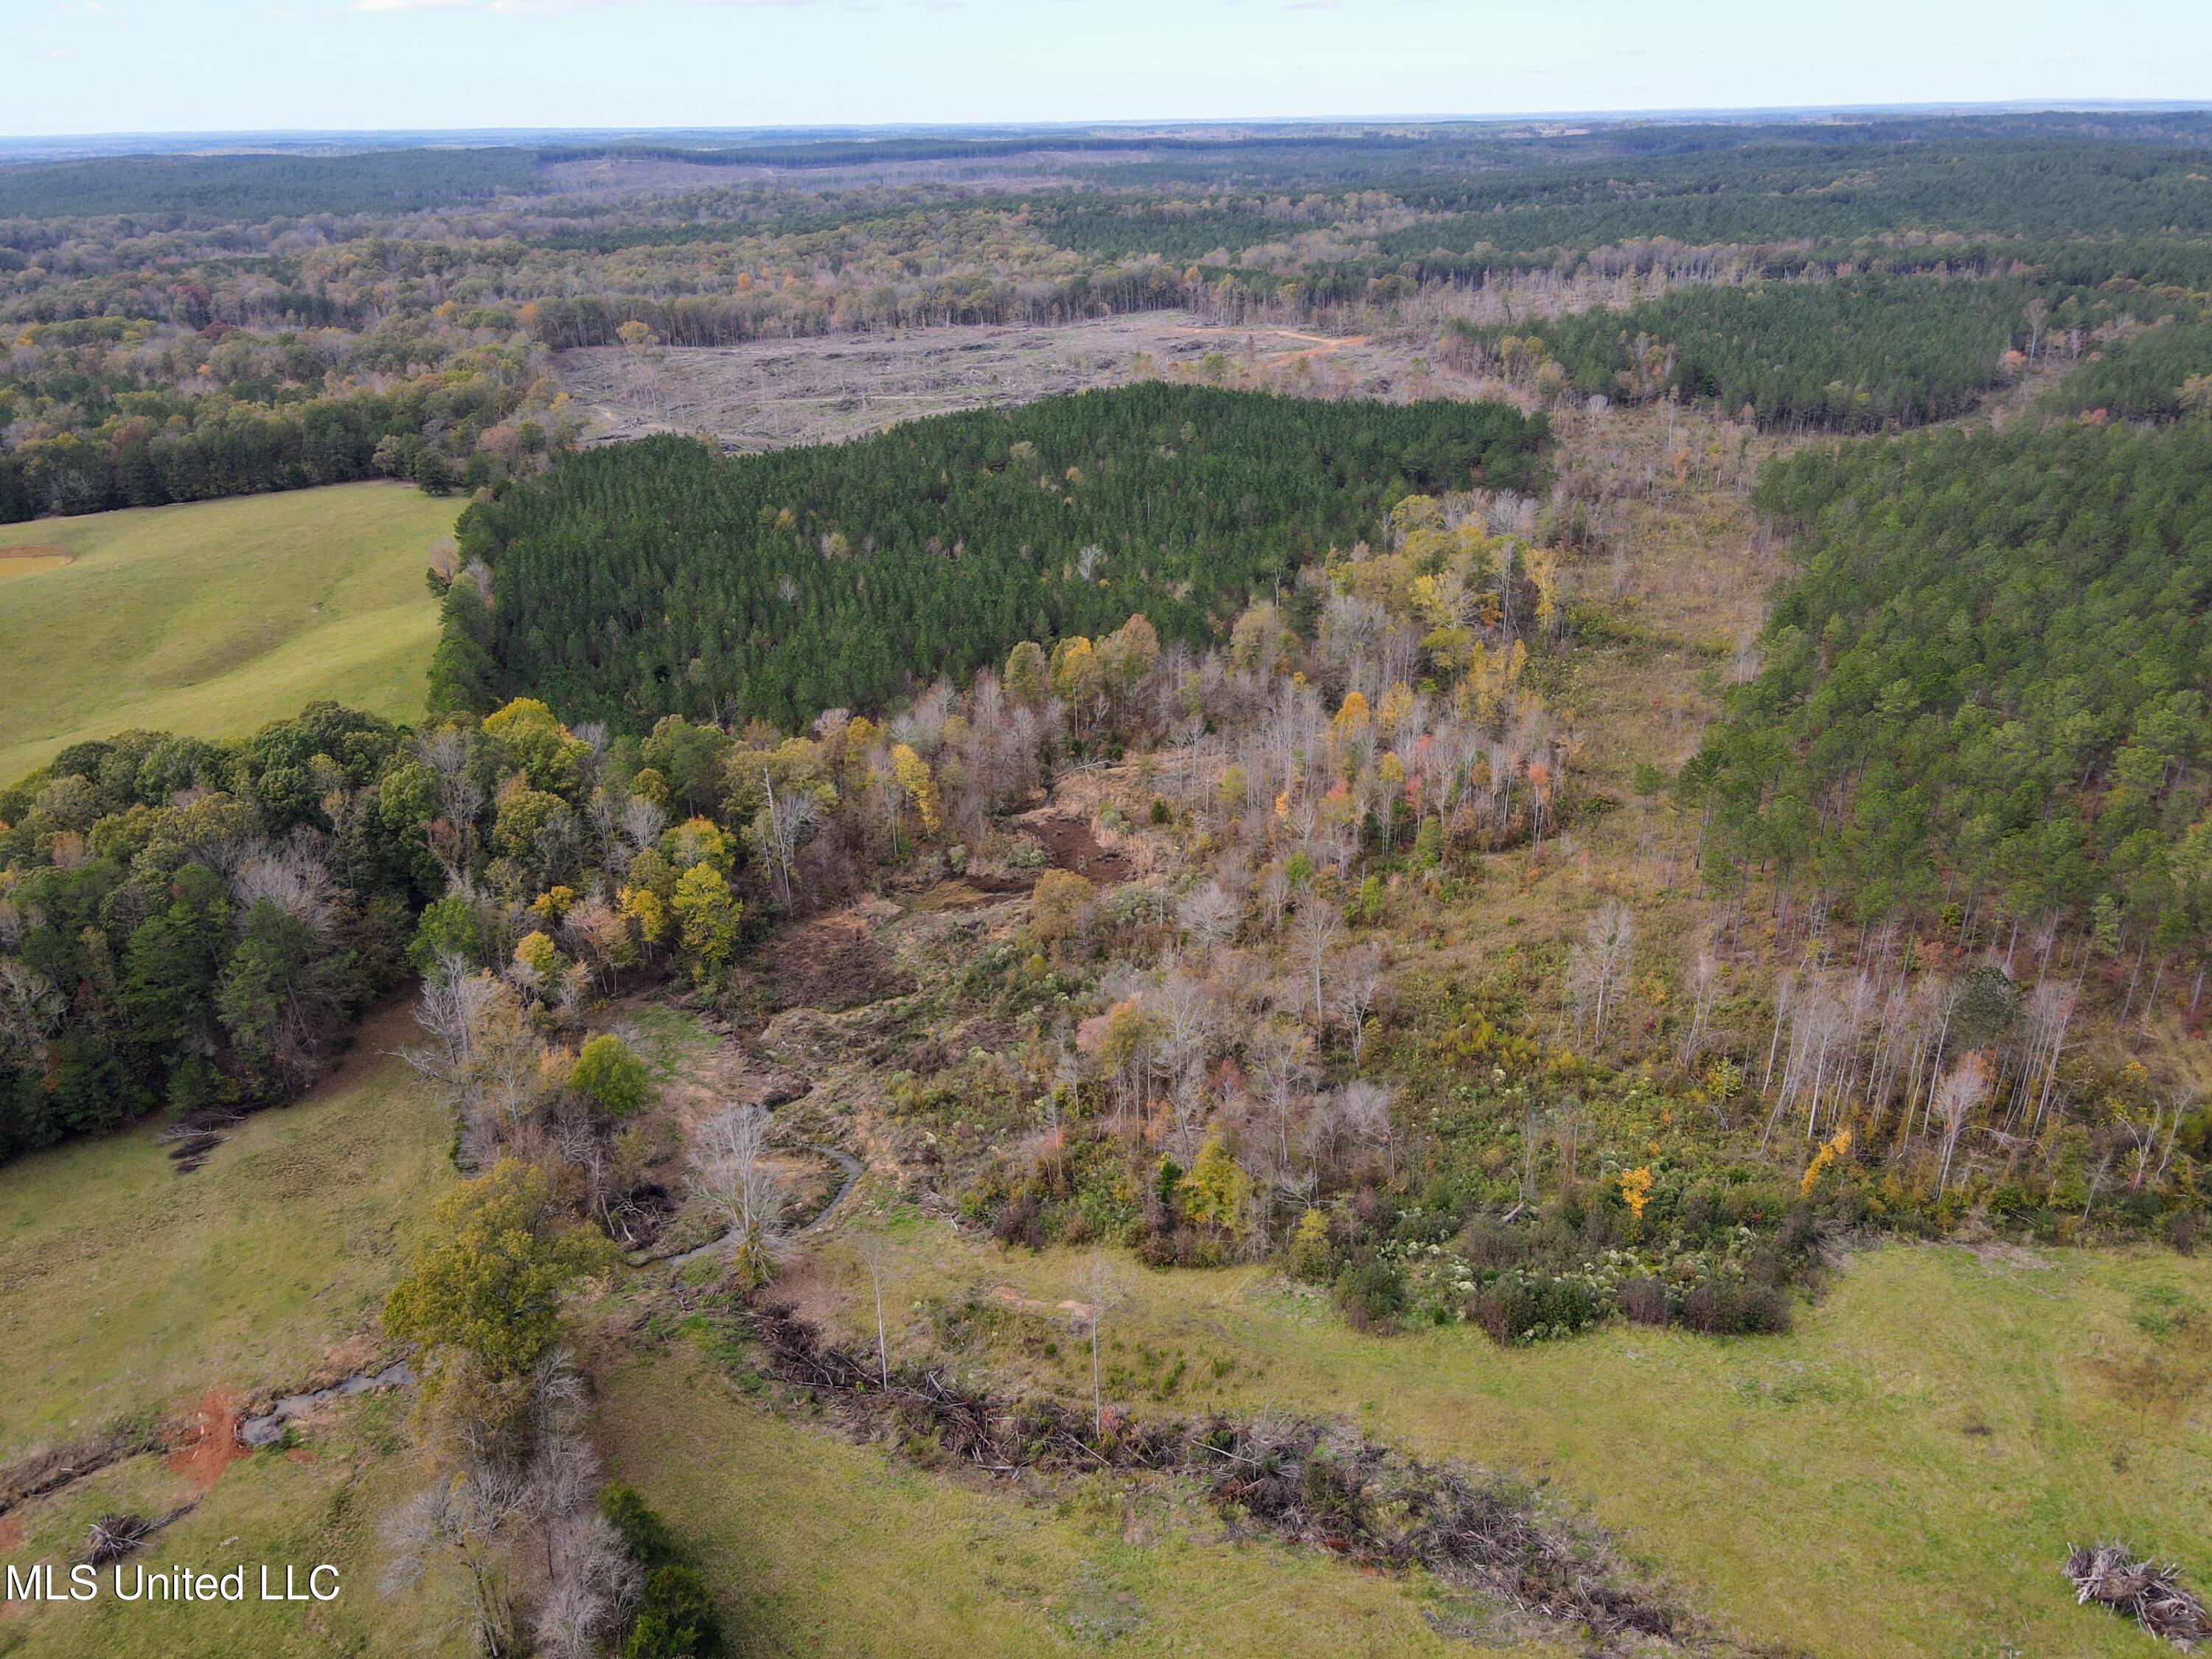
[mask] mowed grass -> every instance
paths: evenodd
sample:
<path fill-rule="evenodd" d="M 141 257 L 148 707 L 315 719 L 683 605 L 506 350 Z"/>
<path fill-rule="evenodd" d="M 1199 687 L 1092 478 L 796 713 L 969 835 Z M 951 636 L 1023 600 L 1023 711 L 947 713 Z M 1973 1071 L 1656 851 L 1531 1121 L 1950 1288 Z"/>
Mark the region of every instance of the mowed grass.
<path fill-rule="evenodd" d="M 451 532 L 460 504 L 395 483 L 363 483 L 0 526 L 0 546 L 46 549 L 40 558 L 0 561 L 0 782 L 16 779 L 70 743 L 135 727 L 210 738 L 249 732 L 323 697 L 398 719 L 420 714 L 438 615 L 422 576 L 431 544 Z"/>
<path fill-rule="evenodd" d="M 412 1033 L 405 1009 L 393 1006 L 369 1019 L 343 1067 L 300 1103 L 254 1115 L 230 1131 L 199 1170 L 180 1175 L 145 1127 L 58 1148 L 0 1167 L 0 1465 L 40 1448 L 71 1444 L 122 1419 L 169 1415 L 217 1389 L 244 1392 L 306 1381 L 333 1345 L 366 1331 L 436 1198 L 454 1178 L 447 1156 L 449 1124 L 390 1050 Z"/>
<path fill-rule="evenodd" d="M 2150 1656 L 2166 1650 L 2119 1619 L 2076 1606 L 2057 1569 L 2069 1543 L 2117 1538 L 2180 1564 L 2195 1584 L 2212 1584 L 2212 1262 L 2157 1253 L 2026 1255 L 1899 1246 L 1859 1254 L 1787 1336 L 1722 1340 L 1622 1325 L 1572 1340 L 1502 1351 L 1464 1326 L 1382 1339 L 1353 1334 L 1321 1299 L 1291 1290 L 1267 1269 L 1130 1273 L 1135 1296 L 1118 1320 L 1108 1363 L 1158 1379 L 1187 1360 L 1180 1389 L 1163 1401 L 1126 1394 L 1144 1412 L 1283 1408 L 1346 1415 L 1374 1436 L 1425 1455 L 1462 1458 L 1542 1481 L 1555 1498 L 1613 1530 L 1627 1550 L 1735 1637 L 1831 1659 L 1997 1659 L 2010 1654 Z M 906 1230 L 898 1306 L 1008 1287 L 1043 1307 L 959 1363 L 1000 1380 L 1087 1398 L 1087 1357 L 1048 1307 L 1073 1292 L 1080 1256 L 975 1246 L 930 1223 Z M 672 1498 L 731 1525 L 747 1506 L 772 1503 L 769 1486 L 703 1447 L 658 1465 Z M 836 1243 L 793 1285 L 803 1304 L 873 1344 L 859 1269 Z M 872 1546 L 870 1506 L 827 1519 L 803 1564 L 803 1581 L 836 1578 Z M 893 1341 L 926 1346 L 921 1312 L 908 1311 Z M 685 1497 L 719 1478 L 724 1488 L 713 1508 Z M 827 1467 L 860 1455 L 834 1446 L 816 1454 Z M 1040 1358 L 1041 1340 L 1057 1335 L 1058 1358 Z"/>

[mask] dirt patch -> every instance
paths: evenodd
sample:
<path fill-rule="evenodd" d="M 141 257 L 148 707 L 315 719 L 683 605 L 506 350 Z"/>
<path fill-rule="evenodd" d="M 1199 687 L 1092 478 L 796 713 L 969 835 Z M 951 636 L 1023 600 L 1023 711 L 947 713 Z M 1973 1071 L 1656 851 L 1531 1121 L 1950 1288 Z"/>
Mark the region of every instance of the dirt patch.
<path fill-rule="evenodd" d="M 927 890 L 902 902 L 908 914 L 927 914 L 962 911 L 983 908 L 1012 896 L 1025 892 L 1034 884 L 1012 878 L 978 874 L 939 882 Z"/>
<path fill-rule="evenodd" d="M 909 991 L 913 987 L 860 919 L 848 914 L 813 921 L 782 933 L 757 959 L 754 974 L 768 994 L 769 1008 L 777 1012 L 797 1008 L 816 1008 L 830 1013 L 866 1006 Z"/>
<path fill-rule="evenodd" d="M 2033 1249 L 2014 1243 L 2000 1241 L 1987 1241 L 1966 1246 L 1985 1268 L 2035 1272 L 2052 1272 L 2056 1264 Z"/>
<path fill-rule="evenodd" d="M 1048 1316 L 1058 1315 L 1065 1316 L 1072 1330 L 1086 1333 L 1095 1313 L 1091 1305 L 1079 1299 L 1068 1298 L 1053 1304 L 1026 1297 L 1012 1285 L 999 1285 L 989 1292 L 990 1300 L 1024 1313 Z"/>
<path fill-rule="evenodd" d="M 239 1442 L 234 1429 L 241 1401 L 238 1396 L 225 1389 L 210 1390 L 186 1416 L 170 1451 L 163 1461 L 166 1469 L 188 1478 L 196 1492 L 204 1493 L 213 1487 L 230 1464 L 250 1454 Z"/>
<path fill-rule="evenodd" d="M 58 559 L 66 562 L 71 557 L 65 544 L 55 543 L 0 546 L 0 560 Z"/>
<path fill-rule="evenodd" d="M 24 1534 L 24 1523 L 20 1514 L 10 1514 L 0 1516 L 0 1555 L 11 1554 L 21 1547 Z"/>
<path fill-rule="evenodd" d="M 1041 846 L 1054 866 L 1078 873 L 1103 887 L 1130 879 L 1134 872 L 1130 860 L 1121 853 L 1102 847 L 1087 819 L 1063 813 L 1042 813 L 1022 819 L 1020 830 Z"/>

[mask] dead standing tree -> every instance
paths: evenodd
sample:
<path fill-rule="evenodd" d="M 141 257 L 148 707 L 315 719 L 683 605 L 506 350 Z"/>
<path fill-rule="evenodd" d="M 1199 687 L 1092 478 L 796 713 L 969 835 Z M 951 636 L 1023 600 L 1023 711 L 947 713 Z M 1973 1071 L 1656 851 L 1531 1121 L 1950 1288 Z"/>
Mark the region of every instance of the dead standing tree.
<path fill-rule="evenodd" d="M 1110 1258 L 1102 1254 L 1092 1257 L 1077 1279 L 1075 1288 L 1077 1297 L 1089 1308 L 1089 1335 L 1093 1371 L 1094 1433 L 1103 1434 L 1101 1332 L 1107 1316 L 1127 1302 L 1132 1291 Z"/>

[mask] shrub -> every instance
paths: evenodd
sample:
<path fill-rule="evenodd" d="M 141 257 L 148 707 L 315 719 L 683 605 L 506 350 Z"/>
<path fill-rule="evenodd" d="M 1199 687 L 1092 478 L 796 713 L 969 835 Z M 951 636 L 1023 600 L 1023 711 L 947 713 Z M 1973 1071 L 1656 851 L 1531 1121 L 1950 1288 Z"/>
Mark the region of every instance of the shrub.
<path fill-rule="evenodd" d="M 1468 1316 L 1500 1345 L 1569 1334 L 1597 1322 L 1608 1310 L 1594 1286 L 1579 1279 L 1528 1274 L 1505 1275 L 1476 1292 L 1468 1304 Z"/>
<path fill-rule="evenodd" d="M 625 1483 L 611 1483 L 601 1492 L 600 1510 L 619 1534 L 633 1559 L 648 1570 L 675 1561 L 680 1553 L 675 1535 L 635 1488 Z"/>
<path fill-rule="evenodd" d="M 1346 1268 L 1336 1283 L 1336 1298 L 1340 1310 L 1354 1328 L 1364 1331 L 1390 1328 L 1407 1305 L 1404 1281 L 1395 1267 L 1380 1258 L 1368 1254 Z"/>
<path fill-rule="evenodd" d="M 720 1646 L 720 1624 L 703 1578 L 694 1568 L 672 1565 L 658 1567 L 650 1573 L 637 1616 L 620 1650 L 623 1659 L 690 1659 L 716 1651 Z"/>
<path fill-rule="evenodd" d="M 1647 1275 L 1628 1280 L 1622 1287 L 1620 1297 L 1622 1313 L 1632 1322 L 1644 1325 L 1665 1326 L 1671 1322 L 1674 1311 L 1672 1297 L 1663 1281 Z"/>
<path fill-rule="evenodd" d="M 1337 1255 L 1329 1239 L 1326 1216 L 1317 1208 L 1307 1208 L 1293 1232 L 1286 1251 L 1285 1268 L 1291 1277 L 1310 1285 L 1328 1284 L 1334 1276 L 1338 1265 Z"/>
<path fill-rule="evenodd" d="M 1789 1327 L 1789 1305 L 1786 1293 L 1776 1286 L 1714 1278 L 1699 1283 L 1683 1297 L 1682 1322 L 1692 1328 L 1707 1334 L 1742 1334 L 1784 1332 Z"/>
<path fill-rule="evenodd" d="M 1040 1250 L 1047 1241 L 1041 1204 L 1035 1193 L 1025 1188 L 1000 1207 L 992 1224 L 993 1235 L 1005 1243 L 1018 1243 Z"/>

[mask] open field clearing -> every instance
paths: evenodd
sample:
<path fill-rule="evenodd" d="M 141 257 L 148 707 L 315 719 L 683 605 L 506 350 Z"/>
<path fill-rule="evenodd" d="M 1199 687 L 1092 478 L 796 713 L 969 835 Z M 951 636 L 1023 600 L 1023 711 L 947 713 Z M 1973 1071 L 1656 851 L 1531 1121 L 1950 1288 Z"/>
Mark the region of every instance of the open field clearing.
<path fill-rule="evenodd" d="M 0 697 L 0 778 L 12 780 L 72 742 L 138 726 L 206 737 L 246 732 L 322 697 L 402 719 L 419 713 L 438 613 L 422 577 L 428 547 L 451 532 L 459 505 L 394 483 L 362 484 L 45 520 L 0 529 L 0 641 L 6 696 Z M 38 550 L 27 561 L 3 556 L 9 544 Z"/>
<path fill-rule="evenodd" d="M 386 1554 L 377 1534 L 381 1517 L 422 1482 L 422 1473 L 406 1450 L 405 1397 L 386 1395 L 353 1402 L 312 1426 L 301 1447 L 268 1449 L 224 1465 L 148 1456 L 116 1465 L 28 1508 L 14 1543 L 0 1535 L 0 1562 L 73 1561 L 94 1517 L 117 1512 L 155 1516 L 191 1505 L 125 1565 L 126 1585 L 142 1563 L 149 1573 L 181 1566 L 225 1571 L 246 1562 L 247 1600 L 241 1602 L 133 1603 L 113 1599 L 111 1568 L 103 1570 L 99 1601 L 0 1612 L 0 1650 L 16 1659 L 282 1659 L 301 1655 L 456 1656 L 468 1653 L 445 1582 L 436 1578 L 392 1595 L 379 1587 Z M 271 1587 L 282 1592 L 283 1563 L 301 1564 L 298 1583 L 315 1563 L 337 1567 L 342 1593 L 328 1604 L 259 1601 L 259 1563 L 272 1563 Z"/>
<path fill-rule="evenodd" d="M 1414 390 L 1413 349 L 1289 327 L 1212 325 L 1190 313 L 1159 311 L 1062 325 L 938 327 L 885 333 L 757 341 L 729 347 L 584 348 L 559 354 L 561 378 L 593 418 L 592 439 L 605 441 L 668 430 L 710 433 L 731 447 L 757 449 L 850 439 L 909 419 L 981 407 L 1003 406 L 1121 382 L 1146 366 L 1183 378 L 1235 379 L 1310 393 Z M 1418 380 L 1419 395 L 1474 395 L 1475 384 L 1431 371 Z"/>
<path fill-rule="evenodd" d="M 8 1333 L 6 1364 L 0 1367 L 0 1466 L 37 1450 L 88 1440 L 110 1423 L 181 1413 L 210 1391 L 285 1388 L 310 1380 L 333 1346 L 368 1330 L 398 1263 L 450 1175 L 446 1121 L 390 1050 L 414 1034 L 407 1009 L 397 1006 L 368 1021 L 342 1068 L 298 1104 L 252 1115 L 227 1134 L 200 1169 L 182 1174 L 143 1127 L 36 1154 L 0 1170 L 0 1328 Z"/>
<path fill-rule="evenodd" d="M 2057 1569 L 2067 1546 L 2125 1532 L 2154 1553 L 2200 1562 L 2212 1553 L 2212 1355 L 2204 1337 L 2212 1265 L 2159 1252 L 2125 1255 L 1894 1247 L 1857 1255 L 1787 1336 L 1723 1340 L 1619 1325 L 1572 1341 L 1502 1350 L 1465 1326 L 1382 1340 L 1350 1332 L 1321 1297 L 1292 1291 L 1266 1269 L 1133 1274 L 1133 1297 L 1109 1324 L 1107 1392 L 1143 1413 L 1343 1411 L 1377 1440 L 1525 1474 L 1597 1522 L 1736 1638 L 1820 1656 L 2150 1655 L 2164 1650 L 2124 1622 L 2076 1606 Z M 950 1309 L 976 1334 L 955 1362 L 961 1373 L 1088 1401 L 1088 1353 L 1060 1311 L 1084 1258 L 967 1245 L 927 1224 L 903 1231 L 892 1353 L 927 1347 Z M 714 1518 L 726 1525 L 769 1499 L 766 1474 L 740 1459 L 686 1458 L 670 1448 L 638 1472 L 674 1507 L 721 1486 Z M 802 1307 L 872 1349 L 860 1269 L 836 1246 L 789 1277 Z M 862 1456 L 823 1437 L 822 1465 Z M 897 1472 L 872 1478 L 902 1493 L 916 1477 Z"/>
<path fill-rule="evenodd" d="M 36 543 L 29 544 L 0 548 L 0 582 L 64 567 L 71 562 L 68 550 L 58 543 Z"/>
<path fill-rule="evenodd" d="M 1130 1654 L 1438 1656 L 1510 1653 L 1533 1659 L 1565 1651 L 1551 1644 L 1516 1645 L 1509 1631 L 1470 1640 L 1447 1639 L 1480 1610 L 1267 1540 L 1227 1542 L 1218 1516 L 1191 1500 L 1103 1480 L 1057 1493 L 970 1486 L 758 1410 L 680 1353 L 620 1364 L 605 1381 L 598 1428 L 615 1474 L 634 1482 L 699 1545 L 744 1655 L 957 1654 L 1008 1656 L 1094 1650 L 1103 1644 Z"/>
<path fill-rule="evenodd" d="M 408 1592 L 402 1620 L 379 1591 L 380 1517 L 419 1483 L 401 1420 L 412 1395 L 370 1395 L 301 1419 L 297 1438 L 252 1454 L 232 1443 L 233 1416 L 248 1398 L 347 1373 L 372 1351 L 376 1307 L 437 1195 L 451 1179 L 444 1119 L 389 1049 L 413 1031 L 404 1006 L 372 1017 L 341 1069 L 299 1103 L 247 1118 L 193 1171 L 181 1174 L 143 1128 L 34 1156 L 0 1172 L 0 1326 L 9 1333 L 7 1364 L 0 1369 L 0 1468 L 49 1449 L 95 1443 L 117 1427 L 185 1426 L 167 1452 L 128 1456 L 0 1517 L 0 1561 L 76 1560 L 93 1519 L 113 1512 L 157 1517 L 181 1510 L 128 1567 L 226 1569 L 240 1561 L 337 1565 L 344 1592 L 334 1603 L 132 1606 L 105 1595 L 94 1605 L 9 1610 L 0 1617 L 0 1652 L 48 1656 L 463 1652 L 465 1644 L 441 1644 L 442 1585 Z"/>

